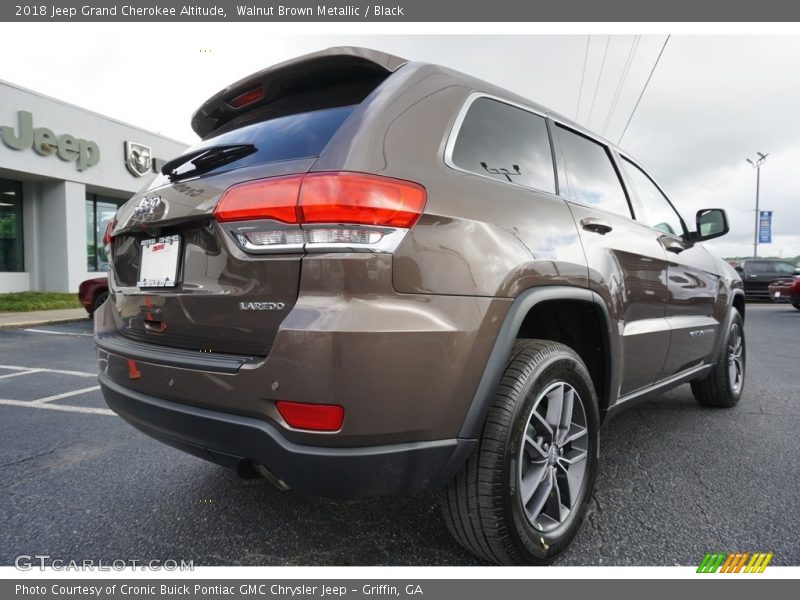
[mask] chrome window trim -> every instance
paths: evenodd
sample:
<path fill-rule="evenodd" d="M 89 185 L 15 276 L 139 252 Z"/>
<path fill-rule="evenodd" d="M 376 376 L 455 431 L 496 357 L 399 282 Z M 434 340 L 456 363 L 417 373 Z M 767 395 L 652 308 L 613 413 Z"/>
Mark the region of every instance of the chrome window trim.
<path fill-rule="evenodd" d="M 554 141 L 554 135 L 548 126 L 548 135 L 553 163 L 554 192 L 548 191 L 498 179 L 459 167 L 451 160 L 455 143 L 468 111 L 471 106 L 477 99 L 486 98 L 526 111 L 591 140 L 605 148 L 616 171 L 625 167 L 621 164 L 617 167 L 614 152 L 618 154 L 619 158 L 627 160 L 642 171 L 653 183 L 665 197 L 687 232 L 685 221 L 660 184 L 629 154 L 616 145 L 579 125 L 552 113 L 536 109 L 506 98 L 485 92 L 473 91 L 465 99 L 448 134 L 443 160 L 448 167 L 454 170 L 504 184 L 553 196 L 565 201 L 627 219 L 650 229 L 679 240 L 684 238 L 679 235 L 673 235 L 654 228 L 637 218 L 633 203 L 634 189 L 630 189 L 623 173 L 618 173 L 622 189 L 629 203 L 631 215 L 623 215 L 564 196 L 559 190 Z"/>

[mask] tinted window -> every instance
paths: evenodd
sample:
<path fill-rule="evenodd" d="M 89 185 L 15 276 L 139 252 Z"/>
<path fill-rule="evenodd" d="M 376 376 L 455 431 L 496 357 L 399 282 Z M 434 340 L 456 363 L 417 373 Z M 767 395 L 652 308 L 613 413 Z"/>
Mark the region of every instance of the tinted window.
<path fill-rule="evenodd" d="M 639 201 L 641 214 L 637 214 L 637 220 L 663 232 L 678 236 L 683 234 L 684 230 L 678 215 L 662 192 L 642 170 L 628 160 L 623 158 L 623 167 L 635 191 Z"/>
<path fill-rule="evenodd" d="M 348 106 L 296 114 L 260 122 L 233 130 L 203 141 L 186 150 L 185 154 L 215 146 L 233 144 L 253 144 L 256 148 L 255 152 L 235 161 L 229 162 L 215 169 L 204 171 L 204 175 L 233 169 L 271 162 L 318 156 L 349 115 L 354 111 L 355 106 Z M 169 182 L 164 176 L 158 176 L 150 187 L 159 186 Z M 191 163 L 178 168 L 178 172 L 192 168 Z"/>
<path fill-rule="evenodd" d="M 566 197 L 605 210 L 625 216 L 631 217 L 630 209 L 622 185 L 605 147 L 579 134 L 558 126 L 556 127 L 561 154 L 559 163 L 561 178 L 561 194 Z"/>
<path fill-rule="evenodd" d="M 752 261 L 747 263 L 749 272 L 755 274 L 794 275 L 796 267 L 792 264 L 787 262 L 771 261 Z"/>
<path fill-rule="evenodd" d="M 22 206 L 21 184 L 15 181 L 0 179 L 0 272 L 23 272 Z"/>
<path fill-rule="evenodd" d="M 458 134 L 452 153 L 452 161 L 455 166 L 474 173 L 532 188 L 555 193 L 555 180 L 551 149 L 545 119 L 540 116 L 519 108 L 488 98 L 479 98 L 470 105 Z"/>

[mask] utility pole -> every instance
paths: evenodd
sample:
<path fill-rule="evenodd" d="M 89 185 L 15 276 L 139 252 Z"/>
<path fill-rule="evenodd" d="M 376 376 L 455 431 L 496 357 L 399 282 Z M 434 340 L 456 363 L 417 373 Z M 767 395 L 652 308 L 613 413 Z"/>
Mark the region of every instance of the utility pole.
<path fill-rule="evenodd" d="M 760 215 L 759 205 L 760 183 L 760 169 L 768 155 L 757 151 L 758 158 L 754 161 L 749 158 L 745 159 L 752 167 L 756 169 L 757 175 L 756 197 L 755 212 L 755 224 L 753 250 L 753 257 L 757 259 L 757 251 L 759 227 Z"/>

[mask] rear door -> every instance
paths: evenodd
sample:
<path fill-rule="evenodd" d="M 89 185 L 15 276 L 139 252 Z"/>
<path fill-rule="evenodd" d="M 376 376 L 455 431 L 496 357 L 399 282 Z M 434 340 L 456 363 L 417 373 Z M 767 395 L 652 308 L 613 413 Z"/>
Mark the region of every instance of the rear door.
<path fill-rule="evenodd" d="M 622 369 L 619 396 L 625 395 L 650 385 L 659 377 L 666 358 L 669 341 L 669 330 L 665 320 L 667 293 L 666 281 L 667 263 L 666 253 L 653 231 L 632 219 L 632 210 L 608 147 L 569 128 L 556 124 L 554 128 L 560 195 L 570 200 L 570 207 L 578 227 L 588 263 L 590 288 L 604 298 L 613 321 L 612 328 L 619 333 Z"/>

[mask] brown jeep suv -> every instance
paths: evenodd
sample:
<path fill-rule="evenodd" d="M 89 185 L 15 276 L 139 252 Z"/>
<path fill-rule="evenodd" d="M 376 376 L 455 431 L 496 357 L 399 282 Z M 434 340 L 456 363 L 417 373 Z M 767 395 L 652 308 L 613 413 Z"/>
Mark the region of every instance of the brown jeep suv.
<path fill-rule="evenodd" d="M 598 467 L 600 426 L 616 412 L 687 381 L 703 405 L 732 407 L 741 395 L 745 372 L 744 297 L 739 275 L 699 243 L 728 232 L 727 218 L 721 209 L 700 210 L 691 231 L 658 185 L 630 155 L 578 125 L 522 97 L 449 69 L 359 48 L 334 48 L 269 67 L 220 91 L 197 110 L 191 124 L 203 141 L 166 164 L 152 183 L 120 208 L 104 237 L 112 262 L 108 301 L 95 315 L 101 387 L 109 406 L 132 425 L 168 445 L 301 493 L 337 496 L 409 494 L 438 489 L 445 522 L 459 543 L 488 561 L 504 564 L 546 564 L 569 545 L 585 515 Z"/>

